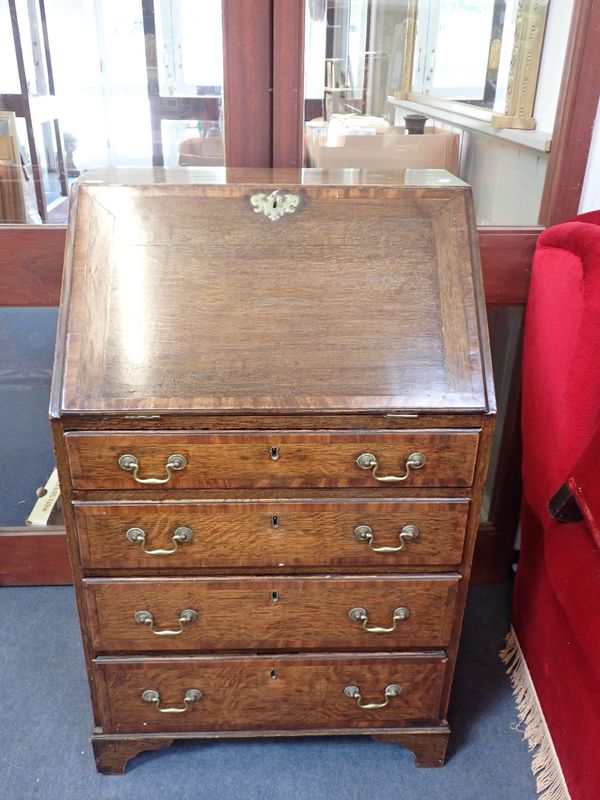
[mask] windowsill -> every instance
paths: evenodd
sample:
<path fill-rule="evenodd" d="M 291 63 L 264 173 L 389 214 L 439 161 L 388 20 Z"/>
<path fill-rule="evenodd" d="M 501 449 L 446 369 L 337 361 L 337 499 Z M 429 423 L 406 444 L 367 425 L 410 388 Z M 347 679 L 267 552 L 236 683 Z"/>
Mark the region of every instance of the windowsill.
<path fill-rule="evenodd" d="M 543 153 L 549 153 L 551 142 L 551 135 L 546 132 L 536 130 L 502 129 L 495 128 L 486 120 L 464 113 L 436 106 L 434 101 L 423 103 L 412 100 L 400 100 L 388 95 L 387 100 L 392 106 L 414 112 L 424 114 L 433 119 L 479 134 L 486 135 L 521 148 L 526 148 Z"/>

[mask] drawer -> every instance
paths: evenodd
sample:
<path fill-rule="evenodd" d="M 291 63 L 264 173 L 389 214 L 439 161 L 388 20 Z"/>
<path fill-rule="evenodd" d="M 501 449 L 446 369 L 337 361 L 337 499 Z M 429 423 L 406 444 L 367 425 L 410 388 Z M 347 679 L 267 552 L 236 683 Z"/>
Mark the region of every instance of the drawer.
<path fill-rule="evenodd" d="M 84 582 L 94 649 L 98 653 L 277 651 L 408 649 L 446 646 L 450 640 L 459 576 L 398 577 L 238 577 L 167 579 L 88 580 Z"/>
<path fill-rule="evenodd" d="M 478 430 L 419 430 L 383 432 L 292 432 L 205 433 L 201 432 L 123 433 L 78 432 L 65 434 L 73 487 L 77 489 L 156 489 L 307 487 L 468 487 L 472 483 L 478 443 Z M 421 458 L 410 458 L 417 453 Z"/>
<path fill-rule="evenodd" d="M 103 569 L 283 568 L 288 567 L 376 566 L 461 564 L 469 504 L 468 500 L 353 500 L 338 500 L 214 502 L 112 505 L 75 505 L 81 560 L 84 568 Z"/>
<path fill-rule="evenodd" d="M 413 726 L 438 722 L 446 661 L 444 653 L 435 653 L 410 656 L 404 654 L 348 656 L 313 656 L 197 657 L 185 659 L 97 660 L 94 668 L 99 679 L 103 710 L 103 729 L 105 733 L 122 733 L 176 731 L 231 731 L 345 729 Z M 358 703 L 365 705 L 386 704 L 379 708 L 361 708 Z"/>

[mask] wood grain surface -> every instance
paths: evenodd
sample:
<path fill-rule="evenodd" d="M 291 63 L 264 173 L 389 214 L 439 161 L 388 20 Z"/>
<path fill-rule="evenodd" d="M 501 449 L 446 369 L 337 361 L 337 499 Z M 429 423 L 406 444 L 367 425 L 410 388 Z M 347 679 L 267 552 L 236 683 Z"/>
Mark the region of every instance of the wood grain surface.
<path fill-rule="evenodd" d="M 84 585 L 89 610 L 94 647 L 97 653 L 204 652 L 264 651 L 273 652 L 402 649 L 442 648 L 449 643 L 459 576 L 423 576 L 416 577 L 376 577 L 367 576 L 205 578 L 165 579 L 87 580 Z M 393 627 L 394 610 L 407 607 L 410 617 L 396 622 L 395 632 L 382 634 L 366 631 L 361 623 L 349 618 L 349 611 L 357 607 L 366 609 L 369 627 Z M 147 625 L 136 622 L 134 614 L 145 609 L 153 615 L 155 630 L 184 630 L 181 634 L 173 636 L 156 635 Z M 181 611 L 193 609 L 198 615 L 196 620 L 182 626 L 177 623 Z"/>
<path fill-rule="evenodd" d="M 174 732 L 170 737 L 154 733 L 146 734 L 106 734 L 95 730 L 92 735 L 92 743 L 98 771 L 103 774 L 121 775 L 125 772 L 128 761 L 144 751 L 160 749 L 168 747 L 175 741 L 184 741 L 197 738 L 205 739 L 263 737 L 273 738 L 289 736 L 289 731 L 264 729 L 260 731 L 252 730 L 187 732 L 183 731 Z M 435 726 L 405 726 L 400 729 L 362 728 L 318 729 L 294 729 L 294 736 L 341 736 L 362 734 L 380 742 L 403 746 L 414 754 L 416 767 L 443 767 L 450 732 L 450 728 L 445 721 Z"/>
<path fill-rule="evenodd" d="M 471 199 L 462 182 L 429 172 L 406 175 L 330 172 L 210 170 L 191 172 L 148 173 L 111 173 L 102 185 L 83 183 L 74 196 L 51 410 L 64 507 L 94 709 L 100 768 L 115 772 L 153 736 L 160 747 L 174 737 L 362 732 L 412 746 L 420 763 L 442 764 L 449 730 L 445 721 L 476 532 L 495 405 Z M 299 196 L 296 211 L 275 222 L 254 211 L 249 197 L 276 189 Z M 395 554 L 377 554 L 353 534 L 358 524 L 372 527 L 375 546 L 394 546 L 403 525 L 418 524 L 420 536 Z M 191 541 L 155 558 L 125 536 L 129 528 L 142 528 L 145 549 L 173 549 L 175 528 L 190 527 Z M 139 480 L 169 478 L 166 483 L 140 483 L 117 463 L 125 453 L 137 458 Z M 402 686 L 381 708 L 361 708 L 344 687 L 358 686 L 364 704 L 382 703 L 391 684 Z M 186 457 L 186 467 L 168 476 L 166 461 L 173 453 Z M 378 474 L 355 463 L 363 452 L 375 455 Z M 411 453 L 424 453 L 425 467 L 405 473 Z M 190 688 L 203 692 L 199 703 L 183 701 Z M 158 706 L 141 698 L 149 688 L 160 695 Z M 137 617 L 136 611 L 152 615 L 152 628 Z M 353 619 L 350 609 L 365 609 L 364 619 Z M 389 484 L 377 476 L 408 476 Z"/>
<path fill-rule="evenodd" d="M 207 171 L 179 178 L 179 171 L 165 172 L 172 184 L 143 183 L 143 173 L 117 187 L 111 175 L 98 175 L 79 185 L 73 223 L 75 242 L 65 261 L 72 276 L 70 296 L 64 298 L 63 314 L 68 313 L 61 395 L 62 411 L 268 411 L 401 409 L 426 410 L 484 410 L 490 405 L 481 357 L 473 271 L 480 268 L 469 256 L 475 233 L 470 189 L 441 171 L 375 175 L 378 185 L 367 185 L 367 173 L 279 170 L 246 172 L 248 182 L 232 182 L 234 171 Z M 255 210 L 250 198 L 275 191 L 298 197 L 296 210 L 274 222 Z"/>
<path fill-rule="evenodd" d="M 352 433 L 330 432 L 302 432 L 190 433 L 186 432 L 158 433 L 67 433 L 65 437 L 74 489 L 149 489 L 157 491 L 191 488 L 332 487 L 379 487 L 387 485 L 372 477 L 372 471 L 359 468 L 356 463 L 358 456 L 367 451 L 377 457 L 380 476 L 404 476 L 408 457 L 417 451 L 427 458 L 425 466 L 411 471 L 407 479 L 393 484 L 398 487 L 440 486 L 466 487 L 471 484 L 478 446 L 478 431 L 437 430 L 433 431 L 399 431 Z M 173 474 L 168 484 L 148 485 L 137 483 L 131 474 L 118 466 L 118 458 L 124 454 L 133 454 L 140 464 L 139 478 L 165 478 L 165 466 L 170 455 L 179 453 L 187 459 L 187 467 Z M 279 456 L 276 461 L 271 458 L 272 447 L 278 448 Z"/>
<path fill-rule="evenodd" d="M 95 670 L 101 684 L 104 729 L 106 733 L 146 732 L 244 730 L 278 729 L 292 732 L 297 729 L 398 727 L 438 722 L 440 697 L 446 660 L 442 653 L 434 652 L 411 656 L 394 654 L 363 656 L 342 655 L 304 656 L 202 657 L 135 660 L 96 660 Z M 183 713 L 165 714 L 141 700 L 142 693 L 149 688 L 158 691 L 164 707 L 181 707 L 185 692 L 194 687 L 203 693 L 202 699 Z M 401 695 L 391 698 L 386 708 L 371 710 L 359 708 L 354 700 L 344 696 L 345 686 L 358 685 L 364 703 L 383 702 L 385 686 L 392 684 L 401 686 Z"/>
<path fill-rule="evenodd" d="M 366 500 L 347 498 L 303 501 L 231 501 L 186 503 L 77 505 L 75 509 L 79 534 L 79 548 L 84 569 L 120 570 L 124 569 L 189 570 L 196 568 L 277 568 L 280 572 L 290 567 L 307 569 L 318 566 L 332 568 L 378 566 L 418 565 L 461 564 L 469 501 L 391 500 Z M 168 555 L 149 555 L 143 552 L 140 545 L 129 541 L 126 536 L 128 528 L 139 527 L 146 533 L 144 549 L 173 549 L 173 534 L 180 525 L 192 529 L 193 539 Z M 354 530 L 358 525 L 369 525 L 373 531 L 373 547 L 400 547 L 399 533 L 405 525 L 417 525 L 420 535 L 413 541 L 405 541 L 401 551 L 394 553 L 377 553 L 355 537 Z"/>
<path fill-rule="evenodd" d="M 149 738 L 122 738 L 92 737 L 92 745 L 97 769 L 100 774 L 113 775 L 120 775 L 124 774 L 128 761 L 142 752 L 168 748 L 175 739 L 162 737 Z"/>
<path fill-rule="evenodd" d="M 223 28 L 223 111 L 225 122 L 225 143 L 226 163 L 230 166 L 263 166 L 271 163 L 272 139 L 271 113 L 272 61 L 272 2 L 268 0 L 221 0 Z"/>

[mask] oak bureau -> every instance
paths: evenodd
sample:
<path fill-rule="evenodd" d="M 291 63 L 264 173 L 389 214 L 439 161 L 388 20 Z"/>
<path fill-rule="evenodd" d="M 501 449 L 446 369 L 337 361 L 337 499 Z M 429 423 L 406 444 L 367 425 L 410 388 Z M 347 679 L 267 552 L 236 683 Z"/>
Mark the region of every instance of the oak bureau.
<path fill-rule="evenodd" d="M 450 730 L 446 719 L 495 412 L 484 303 L 470 188 L 444 171 L 371 172 L 359 171 L 203 169 L 90 172 L 73 189 L 51 408 L 52 425 L 94 715 L 93 746 L 99 771 L 117 774 L 137 752 L 168 746 L 174 739 L 294 735 L 363 734 L 412 749 L 420 766 L 442 766 Z"/>

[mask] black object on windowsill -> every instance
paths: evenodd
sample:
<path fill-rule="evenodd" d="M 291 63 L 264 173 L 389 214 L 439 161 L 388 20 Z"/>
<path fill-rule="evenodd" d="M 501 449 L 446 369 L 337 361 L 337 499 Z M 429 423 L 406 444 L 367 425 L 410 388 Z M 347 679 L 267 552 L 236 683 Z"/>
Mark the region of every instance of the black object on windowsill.
<path fill-rule="evenodd" d="M 426 115 L 415 113 L 404 115 L 406 130 L 408 134 L 424 134 L 425 123 L 430 118 Z"/>

